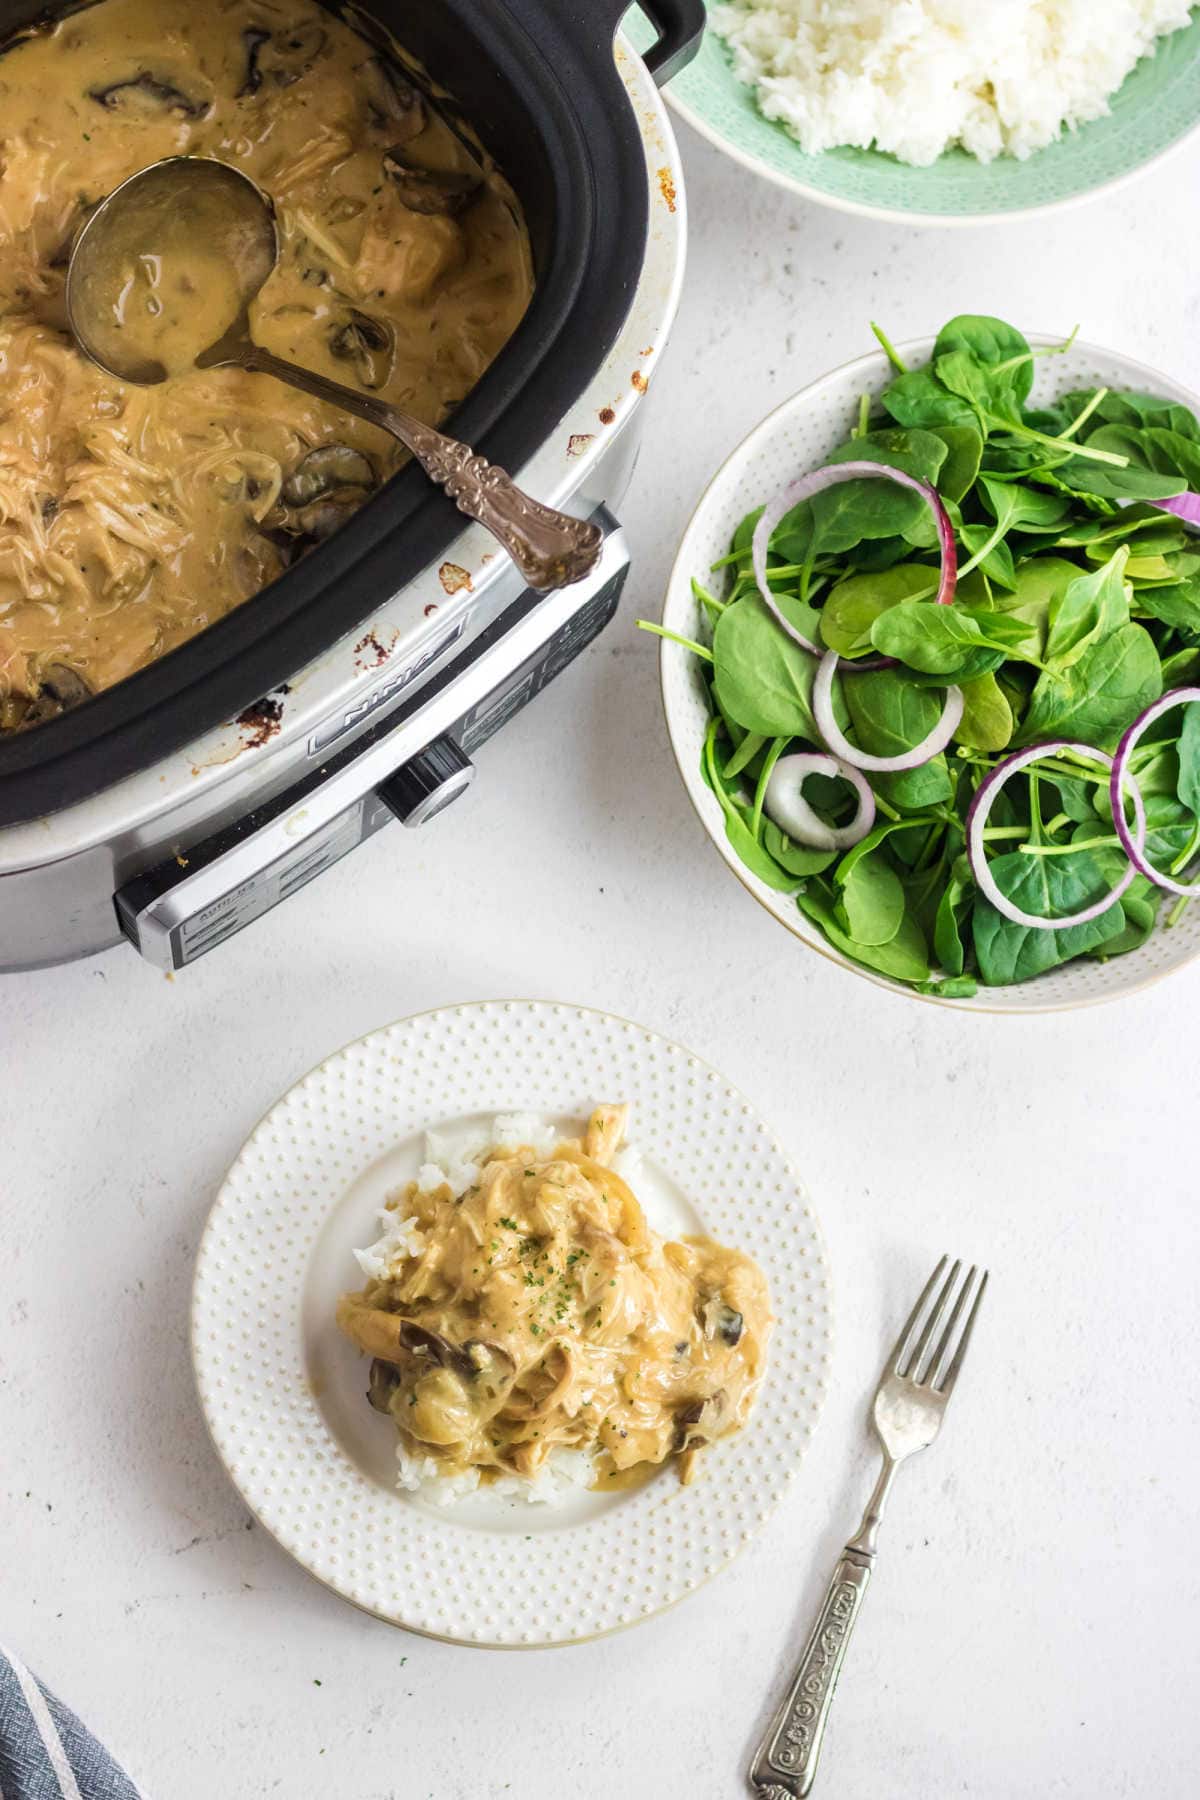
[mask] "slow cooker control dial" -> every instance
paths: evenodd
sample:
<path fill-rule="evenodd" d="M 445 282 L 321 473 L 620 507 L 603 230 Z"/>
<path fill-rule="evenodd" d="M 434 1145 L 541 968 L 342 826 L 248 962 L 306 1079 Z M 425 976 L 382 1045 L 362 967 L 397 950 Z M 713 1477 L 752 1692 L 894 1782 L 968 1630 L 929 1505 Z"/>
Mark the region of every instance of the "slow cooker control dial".
<path fill-rule="evenodd" d="M 441 812 L 467 789 L 475 776 L 475 766 L 452 738 L 437 738 L 378 786 L 377 795 L 403 825 L 416 828 Z"/>

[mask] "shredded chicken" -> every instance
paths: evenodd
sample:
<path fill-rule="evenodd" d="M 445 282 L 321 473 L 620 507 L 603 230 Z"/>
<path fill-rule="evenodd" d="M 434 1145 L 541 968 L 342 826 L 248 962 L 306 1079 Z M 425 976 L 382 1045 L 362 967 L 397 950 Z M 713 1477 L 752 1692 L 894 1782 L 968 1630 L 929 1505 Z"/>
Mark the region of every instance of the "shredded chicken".
<path fill-rule="evenodd" d="M 408 1231 L 394 1244 L 385 1274 L 338 1302 L 338 1325 L 373 1360 L 370 1398 L 394 1419 L 405 1447 L 436 1459 L 440 1473 L 537 1473 L 556 1446 L 596 1452 L 600 1482 L 677 1456 L 682 1480 L 690 1479 L 697 1450 L 745 1423 L 762 1376 L 771 1319 L 765 1276 L 749 1257 L 699 1236 L 666 1243 L 648 1225 L 634 1192 L 611 1166 L 624 1137 L 627 1107 L 602 1106 L 594 1111 L 582 1141 L 562 1141 L 548 1158 L 522 1149 L 489 1152 L 475 1184 L 457 1199 L 449 1184 L 429 1192 L 412 1183 L 391 1202 Z"/>

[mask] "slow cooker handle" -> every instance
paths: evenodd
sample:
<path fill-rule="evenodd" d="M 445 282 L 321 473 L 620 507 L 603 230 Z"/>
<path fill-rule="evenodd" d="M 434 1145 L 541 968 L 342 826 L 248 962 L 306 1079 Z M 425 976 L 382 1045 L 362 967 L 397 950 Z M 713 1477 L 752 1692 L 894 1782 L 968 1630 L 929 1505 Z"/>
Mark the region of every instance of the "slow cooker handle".
<path fill-rule="evenodd" d="M 672 79 L 698 52 L 705 28 L 705 8 L 702 0 L 639 0 L 640 9 L 646 14 L 658 31 L 658 41 L 645 53 L 644 62 L 660 88 Z"/>

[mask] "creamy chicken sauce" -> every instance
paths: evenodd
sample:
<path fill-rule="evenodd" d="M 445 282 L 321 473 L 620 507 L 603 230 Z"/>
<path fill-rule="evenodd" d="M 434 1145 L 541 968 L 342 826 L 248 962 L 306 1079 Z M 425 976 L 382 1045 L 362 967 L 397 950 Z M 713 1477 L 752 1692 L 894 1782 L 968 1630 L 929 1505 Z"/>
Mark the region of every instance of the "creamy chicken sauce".
<path fill-rule="evenodd" d="M 0 61 L 0 730 L 32 724 L 127 676 L 241 604 L 347 517 L 396 468 L 404 453 L 387 434 L 261 375 L 190 368 L 195 339 L 181 267 L 137 267 L 123 301 L 192 333 L 173 347 L 160 340 L 174 378 L 154 387 L 124 386 L 85 359 L 68 335 L 63 296 L 68 248 L 91 207 L 134 171 L 171 154 L 201 154 L 236 164 L 273 196 L 280 233 L 280 260 L 250 310 L 254 339 L 279 355 L 374 392 L 436 424 L 463 399 L 515 330 L 532 295 L 532 252 L 518 205 L 498 172 L 477 159 L 415 89 L 347 26 L 307 0 L 103 0 L 10 48 Z"/>
<path fill-rule="evenodd" d="M 74 256 L 67 294 L 72 323 L 85 349 L 114 374 L 138 382 L 185 374 L 226 335 L 271 273 L 275 258 L 270 218 L 264 214 L 260 230 L 242 208 L 262 205 L 254 189 L 242 182 L 231 188 L 228 167 L 206 158 L 160 163 L 144 173 L 91 223 Z M 213 186 L 179 183 L 180 174 L 216 178 Z M 135 201 L 122 203 L 132 191 Z"/>
<path fill-rule="evenodd" d="M 676 1456 L 682 1480 L 690 1480 L 698 1450 L 744 1424 L 762 1377 L 771 1317 L 765 1276 L 749 1256 L 698 1236 L 666 1243 L 648 1226 L 635 1195 L 610 1165 L 624 1135 L 627 1107 L 598 1107 L 582 1141 L 564 1141 L 547 1159 L 527 1149 L 490 1154 L 476 1185 L 456 1200 L 449 1185 L 431 1193 L 410 1185 L 390 1203 L 413 1217 L 421 1242 L 415 1255 L 398 1250 L 386 1276 L 339 1300 L 338 1325 L 372 1361 L 368 1398 L 394 1420 L 405 1447 L 436 1459 L 440 1473 L 536 1474 L 557 1445 L 599 1453 L 598 1481 Z"/>

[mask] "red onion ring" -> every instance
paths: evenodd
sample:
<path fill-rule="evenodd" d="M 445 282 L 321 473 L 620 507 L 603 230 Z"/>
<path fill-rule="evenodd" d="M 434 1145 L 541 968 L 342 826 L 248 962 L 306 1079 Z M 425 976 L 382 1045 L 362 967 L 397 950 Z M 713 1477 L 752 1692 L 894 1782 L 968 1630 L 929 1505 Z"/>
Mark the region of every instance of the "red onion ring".
<path fill-rule="evenodd" d="M 1174 706 L 1200 701 L 1200 687 L 1192 686 L 1170 690 L 1141 713 L 1128 728 L 1122 737 L 1112 764 L 1110 783 L 1110 798 L 1115 828 L 1133 868 L 1162 888 L 1181 896 L 1190 898 L 1200 894 L 1200 882 L 1185 884 L 1158 870 L 1149 861 L 1145 852 L 1146 828 L 1145 810 L 1140 788 L 1128 765 L 1133 750 L 1150 724 Z M 1134 826 L 1132 832 L 1124 817 L 1124 801 L 1127 793 L 1132 800 L 1134 811 Z"/>
<path fill-rule="evenodd" d="M 768 780 L 764 796 L 764 809 L 779 829 L 794 841 L 819 850 L 847 850 L 861 841 L 871 831 L 876 815 L 875 796 L 868 782 L 857 770 L 831 755 L 801 752 L 781 758 L 776 764 Z M 852 785 L 858 797 L 858 809 L 853 820 L 845 827 L 832 827 L 819 817 L 803 796 L 803 783 L 813 773 L 842 778 Z"/>
<path fill-rule="evenodd" d="M 991 875 L 987 860 L 983 834 L 991 808 L 1001 788 L 1013 774 L 1050 755 L 1071 752 L 1112 768 L 1114 759 L 1092 746 L 1068 740 L 1052 740 L 1021 750 L 996 766 L 979 786 L 967 814 L 967 853 L 974 881 L 994 907 L 1009 921 L 1032 929 L 1063 929 L 1087 923 L 1099 916 L 1123 896 L 1133 881 L 1136 871 L 1133 863 L 1106 897 L 1074 914 L 1058 918 L 1048 918 L 1027 913 L 1008 900 Z M 1142 804 L 1139 791 L 1137 805 Z"/>
<path fill-rule="evenodd" d="M 947 687 L 943 713 L 937 724 L 921 743 L 896 757 L 883 757 L 871 755 L 850 744 L 837 724 L 832 707 L 832 681 L 841 660 L 836 652 L 828 651 L 822 657 L 814 682 L 812 696 L 813 717 L 828 748 L 837 756 L 855 768 L 879 772 L 898 772 L 920 767 L 942 751 L 951 740 L 964 712 L 964 698 L 961 688 L 952 685 Z M 862 670 L 863 665 L 844 665 Z"/>
<path fill-rule="evenodd" d="M 1200 529 L 1200 494 L 1189 490 L 1180 495 L 1146 502 L 1149 506 L 1174 514 L 1183 522 L 1196 529 Z"/>
<path fill-rule="evenodd" d="M 940 497 L 932 486 L 887 464 L 865 460 L 829 465 L 794 480 L 768 501 L 752 537 L 752 565 L 758 592 L 772 617 L 790 639 L 813 656 L 821 657 L 824 648 L 814 643 L 788 621 L 769 587 L 767 561 L 770 539 L 781 520 L 801 502 L 820 492 L 853 479 L 878 476 L 921 494 L 933 513 L 939 542 L 941 559 L 936 604 L 952 604 L 957 580 L 957 556 L 953 526 Z M 848 667 L 862 671 L 894 666 L 895 659 L 875 657 L 849 663 Z"/>

